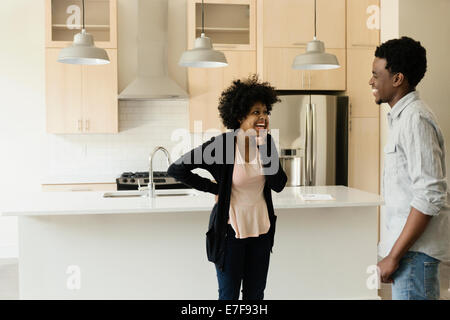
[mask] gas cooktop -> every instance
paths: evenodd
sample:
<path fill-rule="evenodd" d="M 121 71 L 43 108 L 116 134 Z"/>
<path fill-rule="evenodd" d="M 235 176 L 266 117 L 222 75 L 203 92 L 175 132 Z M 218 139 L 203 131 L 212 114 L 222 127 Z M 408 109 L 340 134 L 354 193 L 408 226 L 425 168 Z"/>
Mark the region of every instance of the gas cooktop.
<path fill-rule="evenodd" d="M 145 172 L 124 172 L 120 177 L 116 179 L 117 190 L 138 190 L 139 186 L 144 187 L 148 185 L 149 181 L 149 171 Z M 169 189 L 192 188 L 178 181 L 174 178 L 169 176 L 167 172 L 159 171 L 153 171 L 153 181 L 155 184 L 155 189 Z"/>

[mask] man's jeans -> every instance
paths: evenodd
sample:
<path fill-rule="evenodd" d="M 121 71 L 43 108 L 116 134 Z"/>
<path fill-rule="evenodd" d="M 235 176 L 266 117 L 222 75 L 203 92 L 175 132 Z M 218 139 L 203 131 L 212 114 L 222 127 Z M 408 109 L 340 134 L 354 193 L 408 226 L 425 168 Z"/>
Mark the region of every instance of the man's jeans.
<path fill-rule="evenodd" d="M 439 265 L 440 261 L 423 253 L 419 252 L 408 251 L 400 261 L 399 267 L 392 276 L 394 282 L 392 285 L 392 300 L 437 300 L 440 296 L 439 273 Z"/>
<path fill-rule="evenodd" d="M 242 282 L 242 300 L 263 300 L 264 294 L 269 265 L 271 244 L 269 234 L 264 234 L 259 236 L 242 239 L 236 239 L 234 230 L 228 224 L 223 272 L 216 266 L 217 277 L 219 286 L 219 300 L 238 300 Z"/>

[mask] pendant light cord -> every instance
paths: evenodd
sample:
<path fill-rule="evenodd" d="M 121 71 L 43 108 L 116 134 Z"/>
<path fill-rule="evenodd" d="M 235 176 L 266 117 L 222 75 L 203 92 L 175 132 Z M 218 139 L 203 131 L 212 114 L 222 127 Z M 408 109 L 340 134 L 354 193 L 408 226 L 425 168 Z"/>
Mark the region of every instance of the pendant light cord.
<path fill-rule="evenodd" d="M 314 39 L 316 39 L 316 0 L 314 2 Z"/>
<path fill-rule="evenodd" d="M 82 4 L 83 18 L 83 29 L 85 29 L 85 0 L 82 0 Z"/>
<path fill-rule="evenodd" d="M 204 33 L 204 1 L 202 0 L 202 33 Z"/>

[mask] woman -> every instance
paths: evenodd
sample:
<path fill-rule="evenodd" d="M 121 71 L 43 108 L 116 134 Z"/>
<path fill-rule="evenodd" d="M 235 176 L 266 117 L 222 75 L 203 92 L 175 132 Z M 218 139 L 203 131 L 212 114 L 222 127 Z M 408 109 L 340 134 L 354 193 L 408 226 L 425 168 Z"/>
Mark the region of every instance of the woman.
<path fill-rule="evenodd" d="M 211 213 L 206 239 L 208 260 L 215 263 L 219 287 L 219 300 L 238 300 L 241 283 L 244 300 L 263 300 L 270 254 L 273 245 L 276 219 L 271 198 L 271 190 L 281 192 L 288 180 L 280 164 L 276 148 L 271 135 L 266 133 L 269 127 L 269 115 L 273 104 L 278 101 L 275 89 L 268 84 L 259 82 L 256 75 L 244 81 L 236 80 L 229 88 L 222 92 L 218 109 L 224 126 L 232 130 L 215 137 L 184 155 L 169 167 L 168 174 L 178 180 L 199 190 L 216 194 L 216 202 Z M 210 172 L 214 178 L 215 182 L 190 172 L 196 168 L 201 168 Z"/>

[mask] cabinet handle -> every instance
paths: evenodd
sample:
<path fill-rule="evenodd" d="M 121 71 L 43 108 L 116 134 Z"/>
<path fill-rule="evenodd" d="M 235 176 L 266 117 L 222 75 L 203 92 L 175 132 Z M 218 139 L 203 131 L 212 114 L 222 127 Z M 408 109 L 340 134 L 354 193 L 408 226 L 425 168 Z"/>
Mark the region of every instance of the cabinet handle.
<path fill-rule="evenodd" d="M 82 120 L 80 120 L 82 119 L 78 120 L 78 131 L 82 131 Z"/>
<path fill-rule="evenodd" d="M 228 45 L 214 44 L 213 47 L 216 48 L 235 48 L 238 46 L 234 45 Z"/>
<path fill-rule="evenodd" d="M 75 189 L 70 189 L 70 192 L 79 192 L 94 191 L 91 189 L 87 188 L 83 188 L 77 189 L 77 188 Z"/>
<path fill-rule="evenodd" d="M 349 113 L 351 117 L 352 114 L 352 103 L 349 103 Z"/>
<path fill-rule="evenodd" d="M 294 42 L 296 43 L 292 43 L 292 45 L 299 46 L 305 46 L 306 44 L 306 42 Z"/>
<path fill-rule="evenodd" d="M 86 131 L 89 131 L 89 120 L 86 120 Z"/>
<path fill-rule="evenodd" d="M 378 45 L 370 44 L 358 44 L 352 43 L 352 45 L 350 46 L 357 47 L 375 47 Z"/>

